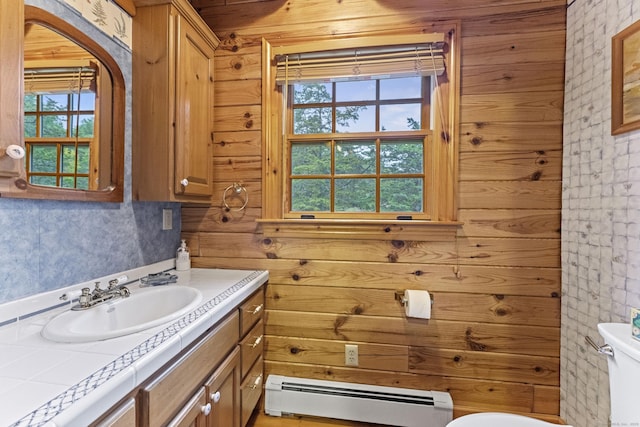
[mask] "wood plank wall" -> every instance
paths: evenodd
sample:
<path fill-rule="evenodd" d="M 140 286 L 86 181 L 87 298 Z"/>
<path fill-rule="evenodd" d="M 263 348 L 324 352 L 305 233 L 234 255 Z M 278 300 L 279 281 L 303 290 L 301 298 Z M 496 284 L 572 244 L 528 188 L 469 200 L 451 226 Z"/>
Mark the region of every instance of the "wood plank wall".
<path fill-rule="evenodd" d="M 216 59 L 215 144 L 214 151 L 215 203 L 212 207 L 183 206 L 182 231 L 192 250 L 194 267 L 268 269 L 270 273 L 267 300 L 265 368 L 270 373 L 413 388 L 449 391 L 454 399 L 456 416 L 469 412 L 496 410 L 527 414 L 554 421 L 559 413 L 560 225 L 563 76 L 565 56 L 565 0 L 496 0 L 483 3 L 476 0 L 340 1 L 278 0 L 242 3 L 220 0 L 192 0 L 194 6 L 222 40 Z M 279 237 L 262 234 L 254 221 L 261 216 L 261 36 L 273 41 L 429 31 L 434 20 L 460 20 L 462 32 L 461 129 L 459 173 L 459 220 L 464 222 L 455 241 L 421 241 L 404 234 L 395 240 L 308 239 L 303 236 Z M 430 322 L 406 318 L 393 293 L 401 289 L 426 289 L 432 293 L 435 302 Z M 248 207 L 240 212 L 222 210 L 222 193 L 233 182 L 243 182 L 249 193 Z M 358 343 L 360 367 L 344 367 L 344 343 Z"/>

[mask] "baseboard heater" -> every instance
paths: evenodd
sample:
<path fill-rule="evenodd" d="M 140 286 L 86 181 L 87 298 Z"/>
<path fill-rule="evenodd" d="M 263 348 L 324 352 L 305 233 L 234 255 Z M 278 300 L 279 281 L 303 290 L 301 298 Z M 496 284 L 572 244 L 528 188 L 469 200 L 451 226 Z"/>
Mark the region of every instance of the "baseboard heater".
<path fill-rule="evenodd" d="M 449 393 L 378 386 L 290 377 L 269 374 L 265 387 L 265 412 L 270 416 L 294 415 L 307 415 L 396 426 L 417 427 L 445 427 L 452 419 L 453 402 Z"/>

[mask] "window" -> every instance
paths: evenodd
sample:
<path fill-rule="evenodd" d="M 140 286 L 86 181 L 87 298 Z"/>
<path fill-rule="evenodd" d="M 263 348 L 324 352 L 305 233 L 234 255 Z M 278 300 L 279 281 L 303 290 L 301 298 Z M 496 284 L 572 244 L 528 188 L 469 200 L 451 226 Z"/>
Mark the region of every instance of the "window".
<path fill-rule="evenodd" d="M 366 38 L 273 48 L 266 42 L 264 51 L 274 66 L 263 85 L 267 97 L 265 117 L 274 118 L 265 126 L 266 170 L 263 214 L 266 219 L 401 220 L 455 221 L 454 201 L 456 168 L 455 127 L 457 112 L 448 106 L 456 106 L 457 74 L 454 70 L 452 32 L 423 36 L 393 37 L 394 45 L 380 45 L 382 38 Z"/>
<path fill-rule="evenodd" d="M 25 71 L 24 130 L 26 151 L 25 166 L 28 182 L 32 184 L 65 188 L 90 189 L 91 175 L 91 153 L 95 130 L 96 93 L 90 90 L 96 72 L 92 69 L 61 68 L 57 69 L 31 69 Z"/>
<path fill-rule="evenodd" d="M 421 215 L 425 213 L 425 147 L 430 139 L 421 124 L 428 122 L 429 77 L 402 77 L 394 79 L 380 79 L 325 83 L 292 84 L 292 98 L 289 111 L 292 131 L 287 138 L 288 186 L 290 203 L 286 217 L 298 217 L 305 215 L 335 214 L 357 216 L 363 213 Z"/>

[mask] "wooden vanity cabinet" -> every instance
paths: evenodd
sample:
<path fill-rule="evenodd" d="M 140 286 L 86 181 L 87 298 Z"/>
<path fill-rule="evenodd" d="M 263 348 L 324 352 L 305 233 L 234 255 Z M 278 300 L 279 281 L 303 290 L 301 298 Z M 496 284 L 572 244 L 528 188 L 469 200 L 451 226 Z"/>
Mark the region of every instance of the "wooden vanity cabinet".
<path fill-rule="evenodd" d="M 194 390 L 197 390 L 197 394 L 204 390 L 203 383 L 215 367 L 219 365 L 233 349 L 237 346 L 238 338 L 239 317 L 237 311 L 231 314 L 205 337 L 174 362 L 164 369 L 152 381 L 142 388 L 139 397 L 141 408 L 141 425 L 152 427 L 166 425 L 168 420 L 176 413 L 176 408 L 189 407 L 192 403 Z M 185 409 L 181 409 L 178 414 L 183 414 Z"/>
<path fill-rule="evenodd" d="M 213 189 L 212 157 L 214 113 L 214 56 L 219 40 L 186 0 L 136 0 L 136 14 L 133 20 L 132 69 L 133 93 L 133 136 L 132 147 L 133 159 L 132 174 L 133 196 L 135 200 L 210 203 Z"/>
<path fill-rule="evenodd" d="M 263 363 L 262 354 L 264 346 L 264 285 L 233 310 L 195 342 L 170 361 L 94 423 L 91 427 L 161 427 L 165 426 L 186 427 L 245 427 L 262 396 L 263 384 Z"/>
<path fill-rule="evenodd" d="M 262 355 L 264 343 L 264 325 L 263 321 L 265 304 L 264 287 L 262 287 L 240 306 L 240 344 L 242 381 L 240 387 L 241 426 L 245 427 L 262 394 L 264 369 Z"/>

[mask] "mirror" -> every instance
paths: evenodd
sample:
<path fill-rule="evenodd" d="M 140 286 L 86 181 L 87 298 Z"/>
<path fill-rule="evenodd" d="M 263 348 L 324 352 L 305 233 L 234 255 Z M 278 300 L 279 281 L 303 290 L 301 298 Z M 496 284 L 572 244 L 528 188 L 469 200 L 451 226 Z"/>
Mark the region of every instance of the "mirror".
<path fill-rule="evenodd" d="M 115 60 L 96 42 L 67 22 L 39 8 L 25 6 L 23 108 L 25 157 L 19 180 L 14 181 L 18 190 L 2 196 L 70 200 L 121 202 L 123 197 L 124 129 L 125 97 L 124 78 Z"/>

